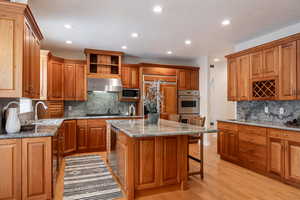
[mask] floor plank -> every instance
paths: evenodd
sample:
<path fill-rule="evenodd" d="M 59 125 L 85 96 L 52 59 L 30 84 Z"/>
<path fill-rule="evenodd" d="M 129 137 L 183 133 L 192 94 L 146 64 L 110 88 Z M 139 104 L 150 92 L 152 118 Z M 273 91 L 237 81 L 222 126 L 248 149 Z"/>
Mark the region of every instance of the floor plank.
<path fill-rule="evenodd" d="M 300 200 L 300 189 L 295 188 L 272 179 L 253 172 L 238 166 L 222 160 L 220 160 L 217 154 L 217 141 L 216 134 L 208 134 L 204 137 L 205 139 L 204 165 L 205 169 L 204 180 L 201 180 L 198 175 L 189 178 L 188 185 L 189 190 L 183 191 L 174 191 L 143 197 L 137 198 L 140 200 Z M 62 166 L 58 179 L 55 195 L 55 200 L 61 200 L 63 196 L 63 168 Z M 189 146 L 191 155 L 198 155 L 198 149 L 197 144 L 193 144 Z M 190 170 L 197 170 L 198 164 L 193 161 L 190 161 Z M 98 153 L 103 156 L 106 154 Z"/>

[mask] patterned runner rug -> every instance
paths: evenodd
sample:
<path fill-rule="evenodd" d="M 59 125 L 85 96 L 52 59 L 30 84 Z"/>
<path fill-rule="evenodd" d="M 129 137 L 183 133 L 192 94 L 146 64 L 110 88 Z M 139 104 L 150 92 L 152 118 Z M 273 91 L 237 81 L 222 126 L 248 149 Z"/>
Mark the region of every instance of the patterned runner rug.
<path fill-rule="evenodd" d="M 70 156 L 65 158 L 65 166 L 64 173 L 65 171 L 64 182 L 64 200 L 78 200 L 76 199 L 85 200 L 110 200 L 120 198 L 123 196 L 120 187 L 113 178 L 110 172 L 102 159 L 99 155 L 86 155 L 84 156 Z"/>

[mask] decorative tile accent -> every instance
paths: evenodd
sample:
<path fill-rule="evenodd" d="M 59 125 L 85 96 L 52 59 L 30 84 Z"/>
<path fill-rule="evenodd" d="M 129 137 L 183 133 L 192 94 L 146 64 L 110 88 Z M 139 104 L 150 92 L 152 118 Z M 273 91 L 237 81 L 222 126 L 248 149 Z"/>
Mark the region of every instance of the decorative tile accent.
<path fill-rule="evenodd" d="M 294 101 L 296 100 L 292 101 L 245 101 L 237 102 L 237 119 L 240 120 L 250 120 L 276 122 L 284 123 L 285 122 L 299 117 L 300 115 L 300 101 Z M 281 116 L 279 112 L 280 108 L 284 108 L 284 112 Z M 265 114 L 265 108 L 267 105 L 269 112 Z"/>
<path fill-rule="evenodd" d="M 127 114 L 128 112 L 129 106 L 133 103 L 125 102 L 120 102 L 119 99 L 118 94 L 116 93 L 92 92 L 88 92 L 88 99 L 86 102 L 72 101 L 65 101 L 65 116 L 83 116 L 87 114 L 96 114 L 107 113 L 107 112 L 109 108 L 111 113 L 117 113 L 119 112 L 123 114 Z M 73 106 L 71 111 L 68 110 L 69 106 Z"/>

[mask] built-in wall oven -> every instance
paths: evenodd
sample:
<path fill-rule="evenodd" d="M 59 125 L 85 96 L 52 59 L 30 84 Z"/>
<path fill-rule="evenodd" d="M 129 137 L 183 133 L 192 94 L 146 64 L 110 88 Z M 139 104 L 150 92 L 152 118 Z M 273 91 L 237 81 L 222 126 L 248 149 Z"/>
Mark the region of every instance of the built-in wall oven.
<path fill-rule="evenodd" d="M 182 91 L 179 91 L 178 94 L 178 110 L 179 114 L 199 114 L 200 110 L 200 102 L 199 91 L 197 90 L 186 90 Z"/>

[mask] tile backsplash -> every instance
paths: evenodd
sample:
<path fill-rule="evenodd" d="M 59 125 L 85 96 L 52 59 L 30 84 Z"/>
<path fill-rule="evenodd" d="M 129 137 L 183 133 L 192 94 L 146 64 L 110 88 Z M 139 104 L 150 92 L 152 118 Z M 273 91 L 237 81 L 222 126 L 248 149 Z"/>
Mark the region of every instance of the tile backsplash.
<path fill-rule="evenodd" d="M 129 106 L 133 103 L 125 102 L 121 102 L 120 103 L 119 98 L 117 93 L 93 92 L 88 92 L 88 99 L 86 102 L 74 101 L 65 101 L 65 116 L 83 116 L 87 114 L 98 114 L 107 113 L 107 112 L 109 108 L 111 113 L 118 113 L 127 114 L 128 112 Z"/>
<path fill-rule="evenodd" d="M 292 101 L 245 101 L 237 102 L 237 119 L 245 120 L 273 121 L 274 122 L 285 122 L 299 117 L 300 115 L 300 101 L 296 100 Z M 283 114 L 279 113 L 281 108 L 283 108 Z M 268 113 L 265 112 L 265 107 L 268 107 Z"/>

